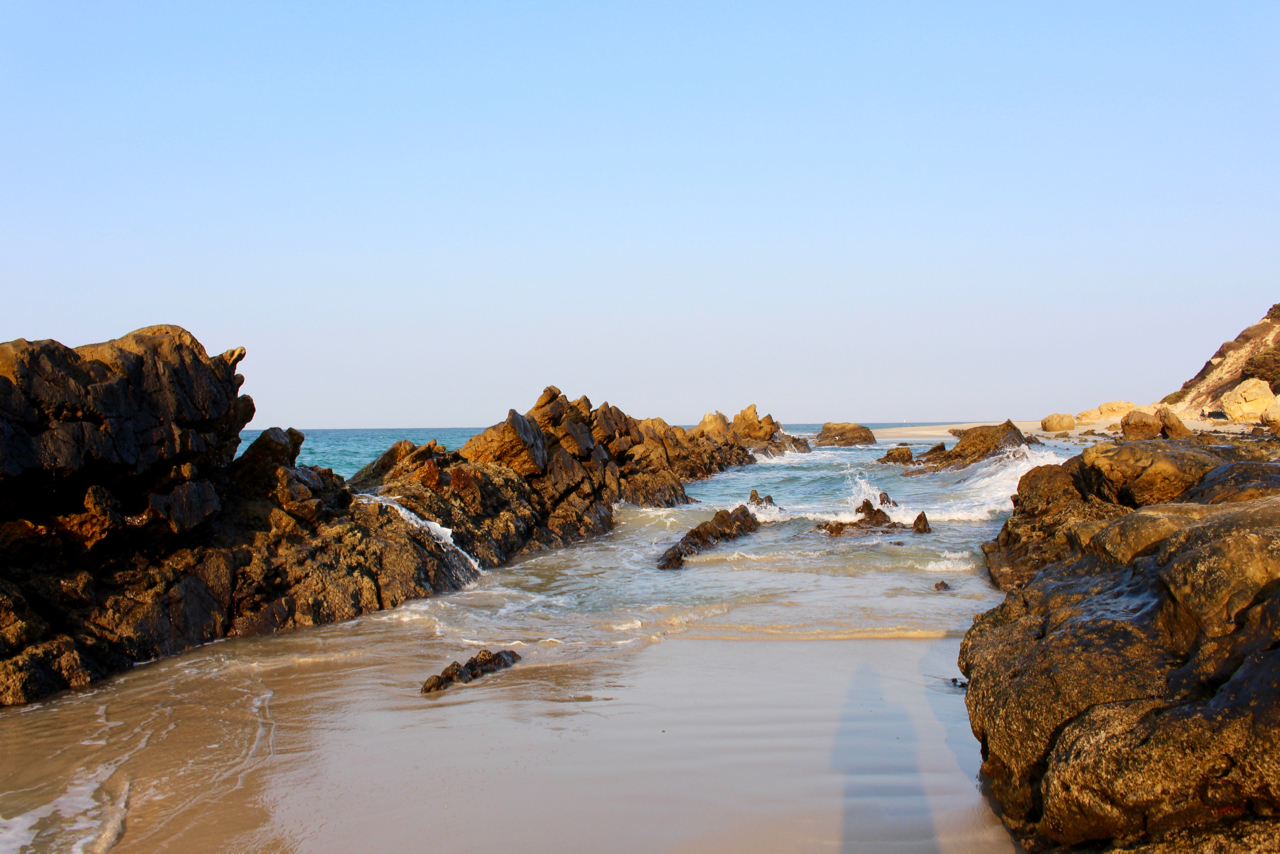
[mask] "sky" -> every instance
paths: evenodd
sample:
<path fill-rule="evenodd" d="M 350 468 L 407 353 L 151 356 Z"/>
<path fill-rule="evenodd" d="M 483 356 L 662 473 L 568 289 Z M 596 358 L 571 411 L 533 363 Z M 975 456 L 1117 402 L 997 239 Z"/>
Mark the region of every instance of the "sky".
<path fill-rule="evenodd" d="M 258 404 L 254 427 L 481 427 L 531 407 L 545 385 L 680 424 L 755 403 L 784 423 L 1035 419 L 1120 398 L 1146 404 L 1180 387 L 1212 353 L 1280 299 L 1280 3 L 492 3 L 0 3 L 0 340 L 52 338 L 74 347 L 163 322 L 187 327 L 213 353 L 244 345 L 245 390 Z"/>

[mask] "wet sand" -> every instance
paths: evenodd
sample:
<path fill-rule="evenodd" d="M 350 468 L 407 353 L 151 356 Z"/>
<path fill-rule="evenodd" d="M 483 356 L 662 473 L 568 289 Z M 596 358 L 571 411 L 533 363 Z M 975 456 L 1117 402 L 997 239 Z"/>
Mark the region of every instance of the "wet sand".
<path fill-rule="evenodd" d="M 427 698 L 416 694 L 416 682 L 429 668 L 400 660 L 332 660 L 321 654 L 294 656 L 252 676 L 268 702 L 243 705 L 213 692 L 170 715 L 172 725 L 156 730 L 166 749 L 145 752 L 117 767 L 106 788 L 120 792 L 122 824 L 97 830 L 100 851 L 118 833 L 117 852 L 232 850 L 330 851 L 373 850 L 572 852 L 993 852 L 1016 850 L 978 787 L 978 747 L 969 730 L 961 690 L 951 684 L 959 638 L 834 641 L 706 640 L 680 637 L 622 657 L 564 667 L 524 665 Z M 140 790 L 145 781 L 165 780 L 166 797 L 148 800 Z M 120 706 L 122 721 L 147 711 Z"/>

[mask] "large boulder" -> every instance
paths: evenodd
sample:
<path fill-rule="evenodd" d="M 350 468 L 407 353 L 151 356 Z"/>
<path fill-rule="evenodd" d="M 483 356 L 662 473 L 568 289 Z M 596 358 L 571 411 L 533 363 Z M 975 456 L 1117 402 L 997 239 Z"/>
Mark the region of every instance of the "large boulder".
<path fill-rule="evenodd" d="M 1167 504 L 1142 508 L 1101 528 L 1075 556 L 1044 568 L 998 607 L 979 617 L 963 641 L 959 665 L 970 681 L 966 699 L 973 731 L 982 745 L 983 769 L 1007 824 L 1030 851 L 1082 845 L 1154 851 L 1235 851 L 1246 837 L 1261 851 L 1280 847 L 1280 692 L 1280 495 L 1217 505 Z"/>
<path fill-rule="evenodd" d="M 863 444 L 875 444 L 876 440 L 871 430 L 859 424 L 828 422 L 823 424 L 822 428 L 815 440 L 816 447 L 825 447 L 832 446 L 845 447 Z"/>
<path fill-rule="evenodd" d="M 188 331 L 175 326 L 148 327 L 108 342 L 71 348 L 50 340 L 31 342 L 21 339 L 0 345 L 0 521 L 80 511 L 87 489 L 94 484 L 114 495 L 127 515 L 143 511 L 153 494 L 167 495 L 180 484 L 198 477 L 198 472 L 227 465 L 235 455 L 241 429 L 254 415 L 252 399 L 237 394 L 243 379 L 234 370 L 245 354 L 243 347 L 212 358 Z"/>
<path fill-rule="evenodd" d="M 1124 415 L 1120 422 L 1121 431 L 1124 439 L 1131 441 L 1138 441 L 1152 439 L 1159 437 L 1163 426 L 1159 418 L 1154 415 L 1135 408 Z"/>
<path fill-rule="evenodd" d="M 1221 410 L 1230 421 L 1241 423 L 1251 423 L 1258 422 L 1262 414 L 1275 403 L 1276 398 L 1266 381 L 1256 378 L 1250 378 L 1244 380 L 1222 395 L 1220 405 Z"/>
<path fill-rule="evenodd" d="M 1267 409 L 1262 412 L 1259 417 L 1260 423 L 1274 433 L 1280 430 L 1280 398 L 1270 404 Z"/>
<path fill-rule="evenodd" d="M 1201 480 L 1206 473 L 1238 456 L 1234 449 L 1158 440 L 1121 443 L 1101 443 L 1085 449 L 1082 454 L 1079 475 L 1084 492 L 1101 500 L 1130 507 L 1139 507 L 1172 501 Z"/>
<path fill-rule="evenodd" d="M 1076 426 L 1074 417 L 1070 414 L 1058 413 L 1054 413 L 1041 420 L 1041 429 L 1046 432 L 1052 433 L 1056 433 L 1073 430 Z"/>

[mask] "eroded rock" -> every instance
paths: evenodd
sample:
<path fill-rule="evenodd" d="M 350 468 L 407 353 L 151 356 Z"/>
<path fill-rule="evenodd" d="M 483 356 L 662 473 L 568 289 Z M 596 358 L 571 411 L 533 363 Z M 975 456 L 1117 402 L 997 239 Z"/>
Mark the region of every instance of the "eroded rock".
<path fill-rule="evenodd" d="M 875 444 L 876 440 L 871 430 L 859 424 L 828 422 L 823 424 L 822 428 L 815 440 L 815 446 L 820 447 L 834 446 L 839 447 L 846 447 L 864 444 Z"/>
<path fill-rule="evenodd" d="M 519 654 L 511 650 L 502 650 L 496 653 L 486 649 L 482 650 L 463 664 L 455 661 L 445 668 L 440 674 L 429 677 L 422 685 L 420 693 L 425 694 L 446 690 L 450 684 L 456 683 L 467 684 L 486 674 L 511 667 L 522 658 Z"/>
<path fill-rule="evenodd" d="M 971 681 L 966 700 L 973 729 L 982 744 L 984 769 L 1009 827 L 1034 851 L 1061 846 L 1124 844 L 1125 850 L 1173 850 L 1176 839 L 1207 846 L 1188 850 L 1231 850 L 1232 839 L 1276 840 L 1272 823 L 1280 795 L 1280 605 L 1280 495 L 1215 505 L 1172 504 L 1144 507 L 1102 527 L 1072 557 L 1046 567 L 997 607 L 978 618 L 963 642 L 960 664 Z"/>
<path fill-rule="evenodd" d="M 697 525 L 682 537 L 680 541 L 665 551 L 657 563 L 658 569 L 669 570 L 682 568 L 686 558 L 709 549 L 721 542 L 738 538 L 759 529 L 759 524 L 745 505 L 740 505 L 732 511 L 719 510 L 712 519 Z"/>

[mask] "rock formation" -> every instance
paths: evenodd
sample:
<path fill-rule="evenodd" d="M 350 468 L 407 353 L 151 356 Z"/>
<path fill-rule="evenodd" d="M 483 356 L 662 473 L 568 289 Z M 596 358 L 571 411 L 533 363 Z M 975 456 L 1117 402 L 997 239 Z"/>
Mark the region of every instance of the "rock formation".
<path fill-rule="evenodd" d="M 822 427 L 815 441 L 815 447 L 826 447 L 830 446 L 845 447 L 863 444 L 875 444 L 876 440 L 871 430 L 859 424 L 827 422 Z"/>
<path fill-rule="evenodd" d="M 510 411 L 506 420 L 471 438 L 459 451 L 447 452 L 430 443 L 416 448 L 399 442 L 351 479 L 353 488 L 389 496 L 425 519 L 451 529 L 455 543 L 485 566 L 498 566 L 518 554 L 557 547 L 613 528 L 613 505 L 622 500 L 639 506 L 668 507 L 690 502 L 682 483 L 756 461 L 750 450 L 729 430 L 719 440 L 669 425 L 661 419 L 636 420 L 607 403 L 594 410 L 586 397 L 571 401 L 556 388 L 549 386 L 527 414 Z"/>
<path fill-rule="evenodd" d="M 234 462 L 240 431 L 254 413 L 252 399 L 237 394 L 243 379 L 234 373 L 243 349 L 211 358 L 186 330 L 166 326 L 143 329 L 114 341 L 72 349 L 52 341 L 0 344 L 0 704 L 22 703 L 70 686 L 81 686 L 140 661 L 174 653 L 227 635 L 249 635 L 349 618 L 468 583 L 476 572 L 464 555 L 394 508 L 358 501 L 333 472 L 295 464 L 304 437 L 296 431 L 267 430 Z"/>
<path fill-rule="evenodd" d="M 903 445 L 890 448 L 883 457 L 879 458 L 876 462 L 887 464 L 898 464 L 907 465 L 913 462 L 912 450 L 907 446 Z"/>
<path fill-rule="evenodd" d="M 1257 423 L 1261 415 L 1277 400 L 1267 382 L 1258 378 L 1246 378 L 1222 395 L 1220 407 L 1228 420 L 1239 423 Z"/>
<path fill-rule="evenodd" d="M 400 441 L 353 479 L 362 495 L 329 470 L 296 464 L 304 436 L 297 431 L 267 430 L 236 460 L 240 431 L 254 414 L 253 401 L 238 394 L 243 348 L 211 358 L 186 330 L 168 326 L 143 329 L 114 341 L 72 349 L 51 341 L 0 344 L 0 704 L 20 703 L 222 637 L 263 633 L 347 619 L 462 586 L 478 577 L 479 565 L 496 566 L 520 552 L 555 546 L 610 529 L 615 501 L 664 507 L 689 501 L 681 483 L 755 460 L 746 442 L 715 442 L 654 419 L 639 422 L 607 404 L 595 410 L 585 398 L 571 402 L 551 387 L 525 417 L 514 412 L 458 451 Z M 771 428 L 750 410 L 737 427 L 756 438 Z M 783 444 L 775 428 L 766 444 Z"/>
<path fill-rule="evenodd" d="M 1245 481 L 1260 477 L 1268 491 L 1276 487 L 1280 465 L 1236 462 L 1210 472 L 1218 487 L 1219 503 L 1167 503 L 1139 508 L 1113 521 L 1095 523 L 1068 557 L 1042 569 L 996 608 L 979 617 L 963 641 L 959 665 L 971 682 L 966 697 L 972 728 L 982 745 L 983 767 L 1006 823 L 1031 851 L 1089 845 L 1088 850 L 1199 851 L 1280 850 L 1280 631 L 1280 493 L 1253 498 Z"/>
<path fill-rule="evenodd" d="M 1062 464 L 1037 467 L 1021 477 L 1014 499 L 1014 511 L 995 540 L 982 546 L 995 585 L 1005 590 L 1017 589 L 1044 566 L 1064 559 L 1085 546 L 1095 533 L 1110 522 L 1144 506 L 1185 499 L 1192 487 L 1211 480 L 1210 475 L 1225 476 L 1227 466 L 1261 456 L 1261 452 L 1229 445 L 1208 445 L 1193 441 L 1172 442 L 1159 439 L 1119 444 L 1109 442 L 1095 445 Z"/>
<path fill-rule="evenodd" d="M 737 445 L 765 456 L 779 456 L 787 452 L 805 453 L 811 451 L 807 441 L 786 433 L 770 414 L 761 419 L 753 403 L 733 418 L 732 424 L 721 412 L 708 413 L 697 426 L 687 432 L 690 438 L 703 438 L 720 445 Z"/>
<path fill-rule="evenodd" d="M 922 467 L 905 472 L 911 475 L 928 473 L 948 469 L 963 468 L 1006 451 L 1029 444 L 1027 439 L 1011 420 L 999 425 L 980 426 L 968 429 L 952 449 L 948 451 L 941 443 L 914 460 Z"/>
<path fill-rule="evenodd" d="M 1165 397 L 1163 401 L 1185 415 L 1220 412 L 1229 417 L 1223 405 L 1233 408 L 1236 421 L 1255 421 L 1266 408 L 1260 401 L 1266 399 L 1258 383 L 1248 381 L 1258 379 L 1270 395 L 1280 388 L 1280 307 L 1279 303 L 1270 309 L 1262 320 L 1244 330 L 1232 341 L 1224 343 L 1195 376 L 1183 384 L 1181 389 Z"/>
<path fill-rule="evenodd" d="M 1098 408 L 1087 410 L 1076 415 L 1074 420 L 1079 424 L 1094 424 L 1104 420 L 1108 421 L 1121 418 L 1129 412 L 1140 407 L 1128 401 L 1111 401 L 1101 404 Z"/>
<path fill-rule="evenodd" d="M 1065 431 L 1069 431 L 1075 428 L 1075 419 L 1071 414 L 1055 413 L 1048 416 L 1041 421 L 1041 429 L 1046 432 L 1051 433 L 1057 433 Z"/>
<path fill-rule="evenodd" d="M 709 549 L 720 542 L 735 539 L 757 530 L 760 525 L 745 505 L 740 505 L 732 511 L 719 510 L 712 519 L 697 525 L 682 537 L 680 541 L 665 551 L 657 563 L 658 569 L 669 570 L 682 568 L 686 558 Z"/>
<path fill-rule="evenodd" d="M 832 521 L 818 524 L 814 530 L 823 532 L 832 538 L 852 534 L 884 533 L 893 531 L 912 530 L 917 534 L 926 534 L 932 532 L 925 514 L 921 512 L 910 526 L 892 520 L 886 512 L 872 505 L 870 499 L 865 499 L 855 512 L 863 517 L 853 522 Z M 898 506 L 885 493 L 881 493 L 880 500 L 881 506 Z"/>
<path fill-rule="evenodd" d="M 466 684 L 486 674 L 511 667 L 522 658 L 519 654 L 510 650 L 504 650 L 494 653 L 489 650 L 482 650 L 464 664 L 454 661 L 438 675 L 431 676 L 422 685 L 420 693 L 427 694 L 445 690 L 452 683 Z"/>
<path fill-rule="evenodd" d="M 959 665 L 971 682 L 966 699 L 973 731 L 982 744 L 983 766 L 1006 823 L 1028 850 L 1223 851 L 1280 850 L 1280 752 L 1280 464 L 1268 461 L 1279 449 L 1271 437 L 1200 437 L 1099 444 L 1060 465 L 1036 467 L 1021 478 L 1013 512 L 996 541 L 983 546 L 994 581 L 1009 592 L 1003 604 L 979 617 L 963 642 Z"/>

